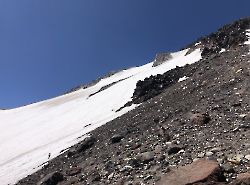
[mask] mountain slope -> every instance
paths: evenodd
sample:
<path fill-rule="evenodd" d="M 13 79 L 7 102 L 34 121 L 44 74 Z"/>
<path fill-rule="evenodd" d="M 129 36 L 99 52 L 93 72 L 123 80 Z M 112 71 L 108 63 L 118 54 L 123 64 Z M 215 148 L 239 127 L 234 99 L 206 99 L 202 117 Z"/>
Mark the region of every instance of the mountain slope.
<path fill-rule="evenodd" d="M 59 97 L 12 110 L 0 111 L 0 121 L 1 119 L 0 129 L 5 131 L 0 136 L 0 146 L 2 153 L 0 157 L 0 181 L 4 184 L 13 183 L 31 173 L 35 171 L 50 158 L 56 157 L 63 150 L 84 139 L 87 133 L 113 119 L 133 109 L 136 105 L 132 105 L 119 111 L 116 111 L 129 101 L 132 96 L 138 80 L 142 80 L 151 75 L 161 74 L 173 68 L 177 65 L 182 66 L 189 63 L 197 62 L 201 57 L 201 53 L 199 48 L 190 54 L 185 56 L 187 50 L 185 50 L 172 54 L 172 59 L 160 66 L 152 68 L 153 62 L 140 67 L 133 68 L 119 72 L 107 78 L 103 79 L 96 84 L 85 89 L 81 89 L 75 92 L 68 94 Z"/>
<path fill-rule="evenodd" d="M 228 159 L 233 159 L 240 154 L 244 157 L 249 154 L 250 138 L 248 121 L 249 117 L 249 100 L 248 96 L 249 88 L 249 48 L 248 31 L 250 23 L 249 19 L 244 19 L 224 27 L 214 34 L 200 39 L 186 49 L 172 54 L 166 61 L 159 65 L 147 64 L 143 66 L 122 71 L 100 81 L 92 86 L 60 97 L 24 107 L 0 112 L 0 128 L 6 130 L 0 137 L 0 146 L 2 153 L 0 160 L 0 179 L 2 184 L 14 183 L 25 176 L 38 170 L 40 165 L 46 162 L 49 158 L 58 157 L 45 164 L 41 170 L 22 180 L 17 184 L 35 184 L 40 180 L 44 181 L 43 176 L 58 171 L 63 178 L 61 184 L 140 184 L 147 183 L 152 184 L 157 181 L 175 165 L 184 165 L 193 161 L 198 157 L 206 156 L 220 161 L 222 166 L 228 165 Z M 233 167 L 235 173 L 225 173 L 229 181 L 238 173 L 247 170 L 247 161 Z M 61 151 L 79 142 L 80 142 L 59 156 Z M 91 136 L 86 138 L 89 131 Z"/>

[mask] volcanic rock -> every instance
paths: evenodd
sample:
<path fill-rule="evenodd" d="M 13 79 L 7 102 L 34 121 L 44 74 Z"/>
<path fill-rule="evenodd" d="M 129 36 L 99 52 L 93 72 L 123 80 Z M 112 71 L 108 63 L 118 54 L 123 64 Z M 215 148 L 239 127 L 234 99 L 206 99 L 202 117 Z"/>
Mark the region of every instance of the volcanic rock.
<path fill-rule="evenodd" d="M 96 141 L 97 140 L 93 137 L 91 136 L 86 138 L 80 143 L 80 145 L 76 148 L 78 149 L 76 149 L 78 153 L 83 152 L 93 146 Z"/>
<path fill-rule="evenodd" d="M 231 183 L 230 185 L 250 185 L 250 173 L 248 172 L 244 173 L 242 173 L 238 175 L 236 180 Z"/>
<path fill-rule="evenodd" d="M 170 53 L 158 53 L 158 55 L 157 53 L 154 61 L 153 66 L 154 67 L 159 66 L 160 65 L 173 57 L 171 55 Z"/>
<path fill-rule="evenodd" d="M 47 175 L 38 182 L 37 185 L 57 185 L 57 183 L 60 183 L 58 182 L 63 181 L 64 177 L 63 176 L 60 172 L 54 172 L 52 173 L 51 173 Z"/>
<path fill-rule="evenodd" d="M 174 146 L 176 145 L 172 146 L 168 149 L 168 155 L 176 154 L 177 153 L 181 150 L 182 150 L 182 147 L 178 146 Z"/>
<path fill-rule="evenodd" d="M 112 143 L 116 143 L 120 142 L 123 138 L 123 136 L 119 134 L 115 134 L 117 135 L 112 136 L 111 141 Z"/>
<path fill-rule="evenodd" d="M 204 113 L 195 113 L 197 114 L 193 114 L 190 119 L 192 121 L 190 122 L 196 125 L 200 125 L 207 124 L 210 120 L 211 119 L 208 114 Z"/>
<path fill-rule="evenodd" d="M 166 174 L 157 184 L 158 185 L 189 185 L 200 182 L 204 182 L 208 180 L 208 179 L 212 179 L 218 181 L 222 180 L 222 171 L 217 163 L 213 161 L 205 160 L 197 160 L 191 164 L 181 167 L 175 170 L 173 170 Z"/>

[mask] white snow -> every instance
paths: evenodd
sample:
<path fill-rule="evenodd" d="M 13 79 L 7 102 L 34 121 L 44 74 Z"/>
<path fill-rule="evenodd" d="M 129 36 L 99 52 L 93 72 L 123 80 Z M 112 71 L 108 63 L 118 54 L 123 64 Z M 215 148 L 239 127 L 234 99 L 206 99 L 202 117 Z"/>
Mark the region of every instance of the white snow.
<path fill-rule="evenodd" d="M 222 53 L 226 51 L 226 49 L 222 48 L 220 52 L 218 53 Z"/>
<path fill-rule="evenodd" d="M 197 42 L 196 44 L 195 42 L 195 46 L 197 46 L 201 44 L 201 42 Z"/>
<path fill-rule="evenodd" d="M 182 66 L 196 62 L 201 59 L 201 52 L 199 48 L 186 56 L 188 49 L 171 54 L 173 58 L 157 67 L 152 67 L 153 62 L 142 66 L 124 70 L 107 78 L 103 79 L 95 85 L 85 89 L 81 89 L 75 92 L 26 106 L 14 109 L 0 111 L 0 148 L 1 152 L 0 159 L 0 185 L 12 184 L 41 168 L 43 164 L 47 162 L 49 153 L 51 154 L 50 160 L 59 155 L 61 150 L 66 149 L 84 139 L 87 133 L 104 124 L 128 112 L 136 107 L 135 105 L 125 108 L 118 112 L 116 111 L 131 99 L 138 80 L 142 80 L 151 75 L 161 74 L 178 66 Z M 122 79 L 123 80 L 100 92 L 90 97 L 88 96 L 96 92 L 105 86 Z"/>
<path fill-rule="evenodd" d="M 184 81 L 190 77 L 183 76 L 182 78 L 179 78 L 178 82 L 180 82 Z"/>
<path fill-rule="evenodd" d="M 247 31 L 246 29 L 246 34 L 248 37 L 249 38 L 248 41 L 245 42 L 245 44 L 250 44 L 250 29 L 248 29 Z"/>

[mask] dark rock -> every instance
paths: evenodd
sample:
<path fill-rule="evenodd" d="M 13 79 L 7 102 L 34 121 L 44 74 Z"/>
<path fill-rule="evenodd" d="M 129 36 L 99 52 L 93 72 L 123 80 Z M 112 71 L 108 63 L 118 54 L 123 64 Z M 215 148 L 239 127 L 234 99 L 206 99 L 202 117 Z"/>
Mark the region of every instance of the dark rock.
<path fill-rule="evenodd" d="M 120 110 L 125 107 L 133 104 L 139 104 L 148 100 L 158 95 L 164 91 L 164 89 L 168 88 L 174 84 L 177 83 L 180 78 L 186 75 L 186 72 L 183 67 L 178 67 L 178 65 L 175 69 L 168 71 L 162 75 L 160 74 L 146 78 L 143 81 L 139 80 L 136 85 L 136 88 L 133 94 L 132 101 L 129 102 L 119 109 Z M 194 67 L 192 70 L 191 68 L 191 73 L 192 73 L 196 70 Z"/>
<path fill-rule="evenodd" d="M 235 171 L 233 167 L 234 166 L 228 163 L 226 163 L 222 165 L 222 169 L 223 168 L 225 172 L 230 173 L 234 173 Z"/>
<path fill-rule="evenodd" d="M 207 124 L 211 119 L 208 114 L 204 113 L 195 113 L 197 114 L 193 114 L 190 118 L 191 123 L 195 124 L 196 125 L 200 125 Z"/>
<path fill-rule="evenodd" d="M 76 149 L 78 153 L 83 152 L 88 149 L 92 147 L 96 141 L 97 140 L 93 137 L 91 136 L 86 138 L 80 143 L 80 145 L 76 148 L 78 149 Z"/>
<path fill-rule="evenodd" d="M 164 137 L 165 140 L 168 141 L 171 139 L 169 133 L 168 132 L 164 127 L 160 126 L 156 128 L 158 129 L 157 130 L 159 134 L 159 136 Z"/>
<path fill-rule="evenodd" d="M 52 173 L 51 173 L 47 175 L 38 182 L 37 185 L 57 185 L 57 183 L 60 183 L 58 182 L 63 181 L 64 177 L 63 176 L 60 172 L 54 172 Z"/>
<path fill-rule="evenodd" d="M 74 148 L 73 148 L 69 149 L 69 151 L 67 153 L 67 157 L 71 157 L 77 153 L 77 150 Z"/>
<path fill-rule="evenodd" d="M 115 134 L 117 135 L 112 136 L 111 141 L 112 143 L 116 143 L 120 142 L 123 138 L 123 136 L 119 134 Z"/>
<path fill-rule="evenodd" d="M 168 155 L 176 154 L 177 153 L 183 148 L 179 146 L 171 146 L 168 150 Z"/>
<path fill-rule="evenodd" d="M 140 165 L 140 161 L 137 159 L 130 159 L 129 161 L 128 159 L 128 164 L 134 167 L 139 167 Z"/>

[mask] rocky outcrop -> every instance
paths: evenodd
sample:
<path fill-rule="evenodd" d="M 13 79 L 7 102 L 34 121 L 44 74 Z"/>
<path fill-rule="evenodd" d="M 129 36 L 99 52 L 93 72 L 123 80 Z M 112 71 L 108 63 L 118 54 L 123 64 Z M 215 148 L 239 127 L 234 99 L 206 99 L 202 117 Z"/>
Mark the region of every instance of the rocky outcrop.
<path fill-rule="evenodd" d="M 158 66 L 167 61 L 171 59 L 172 57 L 170 53 L 157 53 L 155 59 L 153 63 L 153 67 L 154 67 Z"/>
<path fill-rule="evenodd" d="M 192 66 L 188 65 L 184 66 L 186 67 L 177 67 L 161 75 L 159 74 L 155 76 L 151 76 L 147 78 L 146 77 L 143 81 L 139 80 L 136 85 L 136 89 L 135 89 L 132 97 L 132 101 L 131 101 L 127 103 L 117 111 L 119 111 L 123 108 L 127 106 L 129 106 L 133 104 L 139 104 L 148 100 L 158 95 L 164 91 L 167 87 L 168 88 L 179 81 L 178 80 L 184 76 L 191 75 L 196 71 L 196 68 Z"/>
<path fill-rule="evenodd" d="M 232 49 L 241 45 L 246 41 L 248 40 L 247 36 L 246 35 L 246 29 L 250 29 L 250 18 L 245 18 L 236 21 L 231 24 L 226 25 L 221 28 L 216 32 L 204 37 L 202 37 L 195 42 L 187 46 L 188 49 L 189 47 L 191 51 L 195 49 L 196 48 L 201 48 L 202 50 L 202 55 L 204 58 L 212 56 L 217 54 L 223 49 L 227 50 Z"/>
<path fill-rule="evenodd" d="M 100 80 L 107 78 L 123 70 L 118 70 L 116 71 L 112 71 L 103 76 L 98 78 L 95 80 L 91 81 L 91 82 L 86 84 L 82 84 L 71 89 L 64 93 L 64 94 L 68 94 L 79 90 L 81 89 L 85 89 L 89 87 L 93 86 L 99 82 L 100 82 Z M 124 70 L 126 70 L 125 68 Z"/>

